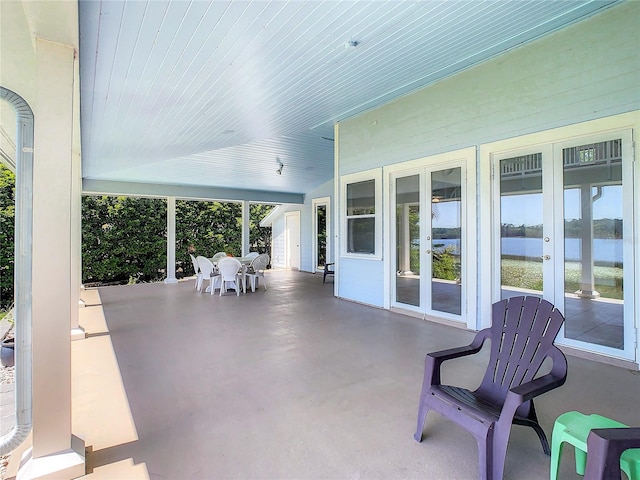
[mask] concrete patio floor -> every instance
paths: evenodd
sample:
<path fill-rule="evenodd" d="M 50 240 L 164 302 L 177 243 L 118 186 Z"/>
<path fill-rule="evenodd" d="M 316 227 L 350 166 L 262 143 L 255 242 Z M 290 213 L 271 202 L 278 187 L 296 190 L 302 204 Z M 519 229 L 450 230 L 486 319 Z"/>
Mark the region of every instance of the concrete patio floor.
<path fill-rule="evenodd" d="M 212 296 L 195 292 L 193 279 L 173 285 L 156 284 L 110 287 L 84 292 L 87 306 L 81 310 L 81 321 L 88 338 L 73 342 L 73 431 L 87 442 L 87 479 L 472 479 L 478 477 L 477 448 L 472 436 L 436 414 L 428 414 L 423 443 L 413 440 L 425 352 L 469 343 L 472 332 L 333 298 L 333 281 L 322 284 L 322 275 L 285 271 L 268 271 L 268 288 L 244 295 Z M 639 426 L 640 375 L 636 372 L 570 356 L 567 384 L 537 399 L 536 405 L 541 424 L 549 436 L 556 416 L 567 411 L 597 412 Z M 512 427 L 504 479 L 548 479 L 549 462 L 531 428 Z M 445 364 L 444 381 L 470 387 L 479 383 L 487 356 L 485 349 L 479 356 Z M 581 478 L 573 471 L 573 452 L 566 447 L 560 470 L 560 479 Z"/>

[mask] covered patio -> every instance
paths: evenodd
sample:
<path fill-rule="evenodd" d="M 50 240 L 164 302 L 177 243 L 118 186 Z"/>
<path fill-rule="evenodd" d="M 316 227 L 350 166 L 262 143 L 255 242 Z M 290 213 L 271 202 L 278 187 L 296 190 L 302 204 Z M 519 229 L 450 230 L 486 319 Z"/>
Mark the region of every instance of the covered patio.
<path fill-rule="evenodd" d="M 16 410 L 17 424 L 3 439 L 1 452 L 11 452 L 14 471 L 22 452 L 13 448 L 31 445 L 17 479 L 75 478 L 86 472 L 100 478 L 476 478 L 475 440 L 435 415 L 428 419 L 425 442 L 412 440 L 425 352 L 464 343 L 489 323 L 490 304 L 500 297 L 502 226 L 521 226 L 541 242 L 539 290 L 564 312 L 566 239 L 574 240 L 564 226 L 579 224 L 599 231 L 597 240 L 614 240 L 620 254 L 601 283 L 616 291 L 620 322 L 598 319 L 597 325 L 623 339 L 618 344 L 567 330 L 555 342 L 572 351 L 567 385 L 540 398 L 537 411 L 548 434 L 556 416 L 568 410 L 595 412 L 637 425 L 639 346 L 640 260 L 640 154 L 634 142 L 640 129 L 639 1 L 611 0 L 466 2 L 320 1 L 135 2 L 130 0 L 19 2 L 1 2 L 0 160 L 16 170 Z M 247 212 L 251 202 L 279 205 L 271 218 L 273 266 L 267 291 L 220 298 L 196 293 L 192 285 L 175 279 L 175 203 L 179 200 L 242 201 L 243 255 L 249 242 Z M 82 195 L 123 195 L 167 199 L 165 283 L 82 291 Z M 399 216 L 406 184 L 418 198 L 405 204 L 422 212 L 415 229 L 422 290 L 419 306 L 395 296 Z M 464 247 L 459 274 L 446 279 L 462 289 L 454 311 L 440 311 L 444 300 L 433 287 L 432 240 L 452 231 Z M 515 427 L 507 458 L 505 478 L 546 478 L 549 464 L 532 432 Z M 520 184 L 535 201 L 522 208 L 501 179 L 501 165 L 522 165 L 529 158 L 538 158 L 543 171 Z M 470 359 L 445 371 L 462 384 L 477 382 L 482 366 Z M 571 174 L 570 152 L 577 153 L 579 172 L 607 161 L 613 178 Z M 588 255 L 578 289 L 597 298 L 595 264 Z M 334 264 L 334 284 L 321 285 L 319 256 Z M 615 158 L 595 155 L 602 145 L 619 146 Z M 563 478 L 573 478 L 570 457 L 562 464 Z M 441 183 L 451 195 L 440 199 Z"/>
<path fill-rule="evenodd" d="M 268 288 L 241 296 L 212 296 L 195 292 L 192 278 L 173 285 L 154 284 L 108 287 L 83 292 L 87 307 L 81 310 L 80 324 L 86 329 L 87 338 L 73 343 L 73 430 L 85 434 L 87 478 L 93 479 L 319 478 L 477 478 L 477 449 L 473 437 L 436 414 L 428 414 L 423 443 L 413 440 L 425 352 L 468 343 L 473 332 L 335 298 L 330 282 L 323 286 L 321 275 L 282 270 L 268 272 Z M 596 412 L 629 423 L 637 423 L 638 372 L 570 356 L 567 384 L 537 399 L 539 421 L 549 436 L 555 417 L 566 411 Z M 505 479 L 539 479 L 548 477 L 549 462 L 532 430 L 515 426 L 512 430 L 505 470 Z M 444 374 L 454 383 L 471 386 L 478 382 L 484 367 L 476 358 L 450 364 Z M 567 447 L 561 466 L 561 479 L 580 478 L 573 470 L 573 453 Z"/>

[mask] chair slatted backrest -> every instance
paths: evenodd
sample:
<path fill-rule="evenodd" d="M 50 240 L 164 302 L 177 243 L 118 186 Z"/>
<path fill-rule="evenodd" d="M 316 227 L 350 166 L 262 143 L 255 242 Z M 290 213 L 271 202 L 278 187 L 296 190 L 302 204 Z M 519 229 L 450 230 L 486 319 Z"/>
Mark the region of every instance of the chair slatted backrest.
<path fill-rule="evenodd" d="M 213 264 L 208 258 L 202 256 L 198 256 L 196 260 L 197 260 L 198 265 L 205 279 L 209 278 L 214 269 Z"/>
<path fill-rule="evenodd" d="M 268 264 L 270 259 L 269 255 L 265 254 L 261 254 L 254 259 L 253 259 L 250 266 L 252 271 L 257 273 L 258 272 L 265 270 Z"/>
<path fill-rule="evenodd" d="M 532 296 L 517 296 L 493 304 L 491 334 L 491 348 L 490 359 L 487 371 L 477 393 L 496 402 L 503 403 L 508 390 L 534 379 L 545 359 L 549 356 L 551 349 L 557 349 L 553 343 L 564 319 L 561 313 L 548 301 Z"/>
<path fill-rule="evenodd" d="M 230 281 L 235 280 L 236 275 L 240 271 L 242 266 L 240 262 L 236 258 L 232 257 L 222 257 L 218 262 L 218 270 L 221 276 L 223 281 L 227 280 Z"/>
<path fill-rule="evenodd" d="M 194 274 L 198 274 L 199 270 L 199 265 L 197 260 L 191 253 L 190 256 L 194 270 Z"/>
<path fill-rule="evenodd" d="M 215 262 L 219 261 L 218 260 L 227 256 L 228 255 L 224 252 L 218 252 L 212 257 L 212 261 Z"/>

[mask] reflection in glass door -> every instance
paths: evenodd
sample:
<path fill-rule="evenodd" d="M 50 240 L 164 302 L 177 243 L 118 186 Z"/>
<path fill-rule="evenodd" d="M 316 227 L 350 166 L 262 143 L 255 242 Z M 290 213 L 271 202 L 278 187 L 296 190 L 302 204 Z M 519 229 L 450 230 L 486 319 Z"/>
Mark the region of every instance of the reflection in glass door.
<path fill-rule="evenodd" d="M 625 350 L 624 325 L 624 287 L 623 216 L 622 139 L 606 141 L 562 149 L 564 204 L 564 262 L 565 338 L 621 350 Z"/>
<path fill-rule="evenodd" d="M 543 297 L 543 244 L 543 200 L 542 177 L 542 153 L 529 154 L 499 160 L 500 184 L 500 283 L 501 299 L 524 294 Z"/>
<path fill-rule="evenodd" d="M 462 167 L 441 169 L 425 169 L 418 173 L 394 178 L 395 222 L 395 303 L 412 307 L 416 310 L 456 320 L 460 319 L 463 301 L 462 296 L 462 230 L 463 226 Z"/>
<path fill-rule="evenodd" d="M 626 138 L 613 138 L 591 143 L 574 142 L 542 148 L 538 151 L 496 159 L 494 169 L 498 171 L 500 244 L 498 249 L 500 298 L 523 294 L 544 297 L 562 310 L 566 320 L 558 340 L 563 344 L 629 359 L 633 357 L 634 308 L 624 290 L 633 283 L 632 271 L 626 267 L 633 258 L 631 246 L 625 247 L 624 235 L 631 235 L 632 204 L 631 184 L 633 177 L 630 148 L 624 153 L 625 142 L 632 143 L 628 134 Z"/>
<path fill-rule="evenodd" d="M 397 178 L 395 187 L 396 221 L 396 276 L 395 299 L 398 303 L 416 306 L 420 306 L 420 185 L 420 174 Z"/>
<path fill-rule="evenodd" d="M 431 232 L 427 234 L 427 252 L 431 257 L 431 310 L 457 315 L 461 315 L 462 297 L 462 280 L 461 276 L 462 254 L 462 196 L 461 167 L 435 171 L 430 173 L 430 182 Z"/>

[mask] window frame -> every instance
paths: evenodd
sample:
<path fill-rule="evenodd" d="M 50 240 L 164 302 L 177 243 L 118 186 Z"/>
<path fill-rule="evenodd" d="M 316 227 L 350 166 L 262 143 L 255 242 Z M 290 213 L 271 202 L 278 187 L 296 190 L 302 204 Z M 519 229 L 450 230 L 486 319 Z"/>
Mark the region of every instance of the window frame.
<path fill-rule="evenodd" d="M 382 185 L 382 169 L 375 169 L 341 176 L 341 199 L 342 199 L 340 212 L 342 232 L 340 244 L 341 257 L 374 260 L 381 260 L 383 251 L 382 224 L 383 220 L 382 203 L 383 190 Z M 348 231 L 349 220 L 361 218 L 374 218 L 374 253 L 368 253 L 349 252 L 348 247 L 349 229 Z M 347 215 L 347 191 L 349 185 L 365 182 L 374 181 L 374 214 Z"/>

